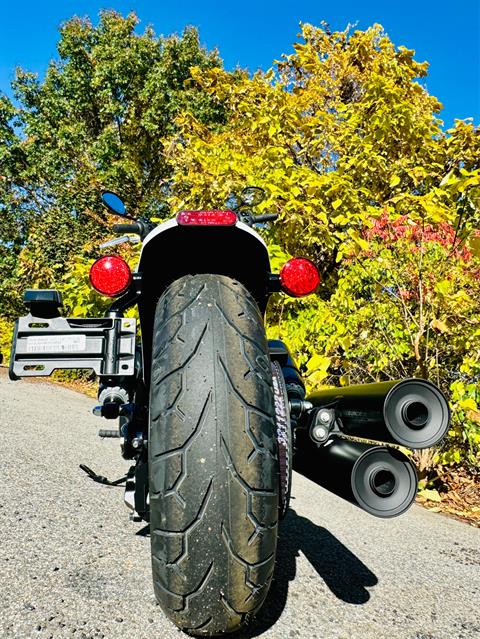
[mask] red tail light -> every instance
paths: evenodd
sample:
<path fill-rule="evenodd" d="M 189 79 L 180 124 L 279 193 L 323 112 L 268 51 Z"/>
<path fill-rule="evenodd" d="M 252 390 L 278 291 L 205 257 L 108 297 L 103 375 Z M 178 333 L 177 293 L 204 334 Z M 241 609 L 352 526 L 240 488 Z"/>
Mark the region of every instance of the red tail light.
<path fill-rule="evenodd" d="M 125 292 L 129 287 L 132 281 L 132 274 L 130 268 L 123 258 L 116 256 L 104 256 L 95 261 L 90 270 L 89 277 L 92 286 L 101 294 L 110 297 L 118 296 Z"/>
<path fill-rule="evenodd" d="M 225 211 L 181 211 L 177 216 L 177 222 L 179 225 L 208 226 L 231 226 L 236 224 L 237 220 L 236 214 L 233 211 L 227 210 Z"/>
<path fill-rule="evenodd" d="M 299 297 L 308 295 L 314 292 L 317 288 L 320 282 L 320 276 L 317 267 L 310 260 L 303 258 L 291 258 L 282 268 L 280 272 L 280 282 L 283 290 L 288 294 L 295 297 Z"/>

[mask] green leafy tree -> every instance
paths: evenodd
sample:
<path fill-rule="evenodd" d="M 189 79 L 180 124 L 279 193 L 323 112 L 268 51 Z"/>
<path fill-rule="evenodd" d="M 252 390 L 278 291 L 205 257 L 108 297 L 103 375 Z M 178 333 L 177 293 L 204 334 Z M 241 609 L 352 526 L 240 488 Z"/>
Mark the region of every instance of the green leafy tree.
<path fill-rule="evenodd" d="M 49 286 L 60 280 L 72 257 L 83 251 L 84 246 L 107 231 L 110 221 L 106 220 L 99 196 L 102 187 L 117 190 L 123 196 L 133 215 L 153 212 L 160 217 L 166 215 L 165 197 L 172 174 L 171 162 L 162 140 L 176 131 L 175 117 L 188 108 L 202 123 L 212 126 L 224 119 L 224 108 L 190 77 L 190 68 L 213 69 L 221 64 L 216 52 L 209 52 L 201 47 L 196 29 L 188 28 L 181 36 L 157 37 L 149 26 L 141 35 L 135 31 L 139 19 L 133 14 L 125 18 L 112 11 L 101 12 L 99 23 L 95 27 L 88 19 L 72 18 L 61 27 L 57 60 L 50 63 L 44 79 L 40 80 L 33 74 L 18 68 L 13 85 L 18 106 L 14 106 L 4 95 L 0 99 L 0 258 L 5 279 L 0 290 L 0 312 L 4 314 L 18 310 L 18 283 Z"/>
<path fill-rule="evenodd" d="M 249 183 L 264 187 L 269 195 L 263 209 L 280 212 L 280 219 L 265 235 L 274 249 L 275 265 L 289 254 L 302 254 L 314 259 L 324 274 L 319 296 L 302 301 L 277 298 L 269 308 L 270 336 L 284 338 L 293 348 L 311 387 L 391 379 L 413 375 L 431 378 L 450 394 L 455 411 L 454 425 L 441 459 L 442 463 L 468 463 L 471 470 L 480 462 L 480 433 L 478 416 L 480 343 L 478 312 L 480 304 L 479 280 L 480 172 L 480 131 L 469 121 L 456 121 L 454 128 L 444 133 L 438 115 L 441 105 L 421 84 L 429 65 L 415 61 L 413 51 L 394 46 L 378 24 L 365 31 L 330 32 L 327 28 L 302 25 L 303 40 L 269 72 L 234 78 L 221 69 L 193 71 L 194 78 L 217 100 L 229 106 L 226 125 L 213 129 L 188 112 L 179 118 L 180 133 L 170 141 L 175 164 L 173 202 L 177 208 L 210 206 L 224 199 L 229 192 Z"/>

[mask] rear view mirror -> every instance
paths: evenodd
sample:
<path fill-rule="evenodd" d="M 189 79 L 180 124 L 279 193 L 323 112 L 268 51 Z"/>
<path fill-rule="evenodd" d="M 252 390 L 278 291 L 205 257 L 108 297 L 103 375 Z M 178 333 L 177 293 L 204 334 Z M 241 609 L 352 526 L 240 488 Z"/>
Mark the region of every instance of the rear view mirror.
<path fill-rule="evenodd" d="M 247 186 L 240 192 L 240 196 L 242 204 L 252 207 L 256 206 L 264 200 L 266 195 L 265 190 L 259 187 L 253 186 Z"/>
<path fill-rule="evenodd" d="M 112 213 L 122 216 L 126 216 L 127 213 L 125 204 L 118 195 L 113 192 L 108 191 L 104 191 L 102 194 L 102 200 L 104 204 Z"/>

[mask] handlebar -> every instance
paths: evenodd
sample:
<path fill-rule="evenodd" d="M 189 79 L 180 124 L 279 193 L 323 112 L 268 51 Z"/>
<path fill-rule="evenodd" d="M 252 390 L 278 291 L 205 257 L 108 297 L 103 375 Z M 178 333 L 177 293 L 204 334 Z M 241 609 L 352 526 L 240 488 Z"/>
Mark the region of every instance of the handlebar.
<path fill-rule="evenodd" d="M 279 216 L 278 214 L 274 213 L 270 213 L 266 214 L 263 214 L 254 216 L 254 223 L 260 222 L 264 222 L 276 220 Z"/>
<path fill-rule="evenodd" d="M 119 234 L 128 233 L 132 233 L 140 235 L 143 233 L 143 225 L 136 223 L 131 224 L 115 224 L 111 227 L 113 232 Z"/>

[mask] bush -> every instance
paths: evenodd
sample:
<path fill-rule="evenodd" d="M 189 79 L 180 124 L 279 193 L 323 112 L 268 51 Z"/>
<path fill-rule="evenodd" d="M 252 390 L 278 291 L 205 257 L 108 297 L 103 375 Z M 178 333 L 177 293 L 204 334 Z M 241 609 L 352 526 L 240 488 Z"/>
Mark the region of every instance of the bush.
<path fill-rule="evenodd" d="M 385 213 L 363 233 L 369 247 L 345 256 L 339 271 L 336 289 L 327 301 L 318 297 L 295 306 L 290 303 L 277 303 L 270 310 L 270 334 L 285 338 L 294 351 L 305 373 L 309 389 L 323 385 L 340 385 L 397 379 L 416 376 L 432 380 L 449 396 L 452 408 L 452 427 L 441 451 L 430 459 L 430 468 L 436 463 L 452 465 L 464 464 L 473 472 L 480 462 L 480 319 L 477 312 L 480 307 L 480 260 L 462 243 L 455 242 L 455 231 L 446 224 L 435 227 L 416 224 L 404 217 L 391 218 Z"/>
<path fill-rule="evenodd" d="M 2 363 L 4 365 L 8 365 L 10 357 L 10 352 L 13 332 L 13 328 L 14 322 L 8 318 L 0 317 L 0 352 L 3 358 Z"/>

